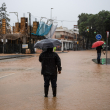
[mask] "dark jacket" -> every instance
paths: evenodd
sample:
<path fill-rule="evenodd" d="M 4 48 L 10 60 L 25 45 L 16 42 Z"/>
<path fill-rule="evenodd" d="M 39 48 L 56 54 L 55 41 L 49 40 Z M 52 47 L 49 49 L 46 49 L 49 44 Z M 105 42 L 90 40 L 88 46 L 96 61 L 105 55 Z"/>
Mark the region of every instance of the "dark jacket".
<path fill-rule="evenodd" d="M 101 49 L 103 49 L 102 46 L 98 46 L 97 48 L 96 46 L 97 53 L 101 53 Z"/>
<path fill-rule="evenodd" d="M 57 67 L 59 72 L 60 70 L 61 72 L 61 63 L 60 58 L 57 53 L 53 52 L 46 51 L 42 53 L 41 53 L 39 57 L 39 61 L 41 62 L 42 66 L 41 74 L 46 75 L 57 75 Z"/>

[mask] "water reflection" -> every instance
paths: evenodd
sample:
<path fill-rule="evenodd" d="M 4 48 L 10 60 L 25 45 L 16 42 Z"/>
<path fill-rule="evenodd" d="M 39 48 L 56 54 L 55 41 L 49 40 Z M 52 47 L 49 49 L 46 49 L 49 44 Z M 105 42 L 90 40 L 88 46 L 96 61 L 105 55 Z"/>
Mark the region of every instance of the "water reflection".
<path fill-rule="evenodd" d="M 98 65 L 94 68 L 96 72 L 96 73 L 100 73 L 102 70 L 102 66 L 100 64 L 96 64 Z"/>
<path fill-rule="evenodd" d="M 57 107 L 57 98 L 53 97 L 52 99 L 50 98 L 44 98 L 44 109 L 53 110 L 51 109 L 56 109 Z"/>

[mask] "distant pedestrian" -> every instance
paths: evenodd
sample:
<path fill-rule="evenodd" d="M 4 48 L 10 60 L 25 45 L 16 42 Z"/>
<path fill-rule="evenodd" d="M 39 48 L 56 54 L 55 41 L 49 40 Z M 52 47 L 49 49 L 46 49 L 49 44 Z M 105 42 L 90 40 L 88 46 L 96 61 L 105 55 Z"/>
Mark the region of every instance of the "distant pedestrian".
<path fill-rule="evenodd" d="M 103 49 L 102 46 L 103 45 L 96 47 L 97 53 L 97 63 L 100 64 L 101 64 L 100 61 L 101 53 L 101 49 Z"/>
<path fill-rule="evenodd" d="M 43 75 L 44 79 L 44 89 L 45 97 L 48 97 L 48 93 L 50 82 L 51 80 L 51 84 L 53 92 L 53 97 L 56 97 L 57 85 L 57 70 L 60 75 L 61 73 L 61 62 L 60 58 L 57 53 L 53 52 L 53 48 L 47 48 L 47 50 L 41 53 L 39 57 L 39 61 L 41 62 L 42 66 L 41 74 Z"/>

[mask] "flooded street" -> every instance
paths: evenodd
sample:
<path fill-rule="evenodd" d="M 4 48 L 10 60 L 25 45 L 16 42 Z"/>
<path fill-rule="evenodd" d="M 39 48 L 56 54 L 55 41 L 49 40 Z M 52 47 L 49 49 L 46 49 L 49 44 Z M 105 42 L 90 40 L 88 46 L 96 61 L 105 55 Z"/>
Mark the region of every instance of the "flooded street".
<path fill-rule="evenodd" d="M 4 60 L 0 60 L 0 110 L 110 110 L 110 65 L 100 65 L 93 62 L 92 59 L 96 59 L 97 55 L 96 50 L 87 50 L 83 51 L 71 51 L 67 53 L 60 53 L 59 55 L 61 59 L 62 67 L 62 73 L 58 75 L 57 88 L 57 97 L 53 98 L 51 86 L 50 84 L 48 98 L 44 98 L 44 86 L 43 77 L 41 74 L 41 65 L 39 61 L 38 60 L 39 56 L 36 54 L 33 55 L 33 57 L 19 58 L 8 59 Z M 105 58 L 107 56 L 102 54 L 101 58 Z M 108 53 L 108 57 L 110 58 L 110 50 Z"/>

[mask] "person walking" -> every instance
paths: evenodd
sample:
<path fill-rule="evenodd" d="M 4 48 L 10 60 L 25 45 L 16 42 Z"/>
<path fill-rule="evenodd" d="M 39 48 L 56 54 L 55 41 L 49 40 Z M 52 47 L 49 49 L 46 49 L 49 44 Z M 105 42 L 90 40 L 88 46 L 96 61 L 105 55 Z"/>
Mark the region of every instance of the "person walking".
<path fill-rule="evenodd" d="M 102 46 L 103 45 L 96 47 L 97 53 L 97 63 L 100 64 L 101 64 L 100 61 L 101 53 L 101 49 L 103 49 Z"/>
<path fill-rule="evenodd" d="M 61 69 L 62 69 L 61 65 L 61 61 L 60 58 L 57 53 L 53 52 L 53 48 L 47 48 L 47 49 L 46 51 L 41 53 L 39 57 L 39 61 L 40 61 L 42 66 L 41 73 L 43 75 L 44 79 L 44 92 L 45 96 L 43 97 L 48 97 L 48 94 L 50 82 L 51 82 L 52 89 L 53 93 L 53 97 L 56 97 L 57 87 L 57 70 L 60 75 L 61 73 Z"/>

